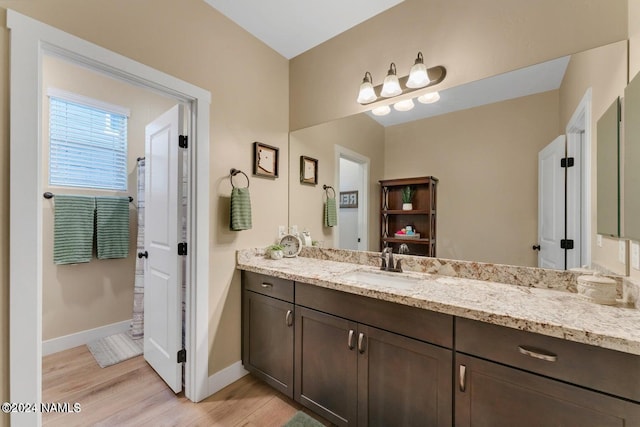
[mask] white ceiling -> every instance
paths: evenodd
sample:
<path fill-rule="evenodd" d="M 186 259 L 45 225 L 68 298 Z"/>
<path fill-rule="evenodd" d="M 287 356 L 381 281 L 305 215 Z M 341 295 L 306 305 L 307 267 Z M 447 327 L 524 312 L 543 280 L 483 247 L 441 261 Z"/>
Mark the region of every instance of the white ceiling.
<path fill-rule="evenodd" d="M 400 3 L 405 0 L 204 0 L 211 6 L 288 59 L 292 58 L 312 48 L 362 22 Z"/>

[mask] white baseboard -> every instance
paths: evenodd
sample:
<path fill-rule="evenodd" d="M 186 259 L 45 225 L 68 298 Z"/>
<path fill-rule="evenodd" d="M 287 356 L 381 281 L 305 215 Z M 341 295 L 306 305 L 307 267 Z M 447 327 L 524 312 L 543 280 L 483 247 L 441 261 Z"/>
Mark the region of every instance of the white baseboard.
<path fill-rule="evenodd" d="M 209 377 L 208 385 L 209 395 L 213 394 L 250 373 L 244 369 L 241 361 L 238 361 Z"/>
<path fill-rule="evenodd" d="M 43 341 L 42 346 L 42 352 L 43 356 L 55 353 L 86 344 L 95 340 L 119 333 L 126 332 L 129 328 L 131 323 L 131 319 L 115 323 L 92 329 L 87 330 L 64 336 Z"/>

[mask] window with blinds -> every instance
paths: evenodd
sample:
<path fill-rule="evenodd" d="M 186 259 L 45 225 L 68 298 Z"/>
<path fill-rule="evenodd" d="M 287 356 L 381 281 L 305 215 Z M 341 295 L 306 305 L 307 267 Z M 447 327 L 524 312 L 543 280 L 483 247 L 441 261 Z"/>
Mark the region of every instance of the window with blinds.
<path fill-rule="evenodd" d="M 60 91 L 49 90 L 50 105 L 49 124 L 50 154 L 49 159 L 49 184 L 53 186 L 78 187 L 127 191 L 127 134 L 128 110 L 99 101 Z"/>

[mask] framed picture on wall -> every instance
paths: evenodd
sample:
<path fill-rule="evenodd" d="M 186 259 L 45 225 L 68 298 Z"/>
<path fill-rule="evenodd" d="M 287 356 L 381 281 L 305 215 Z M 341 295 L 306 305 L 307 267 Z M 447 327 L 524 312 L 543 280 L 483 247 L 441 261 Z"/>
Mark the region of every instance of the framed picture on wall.
<path fill-rule="evenodd" d="M 339 207 L 342 208 L 358 208 L 358 190 L 354 191 L 350 191 L 340 192 Z"/>
<path fill-rule="evenodd" d="M 317 185 L 318 181 L 318 160 L 305 156 L 300 156 L 300 182 L 306 184 Z"/>
<path fill-rule="evenodd" d="M 278 162 L 279 148 L 258 142 L 254 142 L 254 152 L 253 175 L 269 177 L 274 178 L 278 178 Z"/>

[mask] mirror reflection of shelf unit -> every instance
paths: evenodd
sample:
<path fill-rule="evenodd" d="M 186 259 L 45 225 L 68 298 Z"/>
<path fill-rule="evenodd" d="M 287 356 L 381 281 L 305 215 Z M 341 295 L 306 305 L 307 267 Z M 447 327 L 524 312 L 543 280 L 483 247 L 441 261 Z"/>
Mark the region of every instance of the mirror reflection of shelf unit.
<path fill-rule="evenodd" d="M 381 190 L 381 221 L 380 250 L 390 245 L 396 253 L 399 246 L 404 243 L 408 245 L 410 250 L 409 254 L 436 257 L 436 195 L 438 179 L 431 176 L 424 177 L 380 180 Z M 412 187 L 414 193 L 411 201 L 414 209 L 410 210 L 402 210 L 402 190 L 408 186 Z M 407 226 L 411 225 L 414 231 L 419 234 L 421 238 L 409 237 L 395 237 L 396 232 Z"/>

